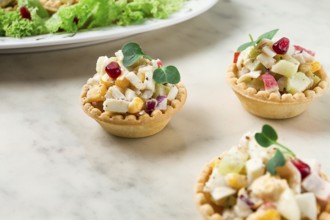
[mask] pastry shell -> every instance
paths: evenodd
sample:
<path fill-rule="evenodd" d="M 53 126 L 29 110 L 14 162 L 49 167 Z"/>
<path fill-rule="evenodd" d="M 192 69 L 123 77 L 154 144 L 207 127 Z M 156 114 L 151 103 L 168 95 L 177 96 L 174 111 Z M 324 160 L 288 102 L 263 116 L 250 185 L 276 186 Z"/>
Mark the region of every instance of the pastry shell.
<path fill-rule="evenodd" d="M 213 167 L 212 166 L 212 162 L 206 165 L 206 166 L 200 175 L 195 186 L 195 199 L 197 206 L 199 209 L 203 217 L 203 219 L 208 220 L 223 220 L 221 213 L 223 211 L 221 207 L 213 203 L 209 195 L 203 191 L 204 188 L 212 172 Z M 327 204 L 321 204 L 323 207 L 318 217 L 318 220 L 330 220 L 330 202 Z M 325 174 L 321 173 L 322 178 L 328 180 L 327 176 Z M 212 161 L 218 160 L 221 160 L 224 154 L 223 153 L 220 157 Z"/>
<path fill-rule="evenodd" d="M 227 75 L 226 77 L 232 89 L 235 93 L 239 99 L 243 107 L 249 112 L 257 116 L 270 119 L 282 119 L 291 118 L 296 116 L 304 112 L 316 97 L 321 96 L 329 85 L 328 79 L 326 74 L 323 68 L 317 72 L 319 77 L 320 75 L 321 80 L 318 85 L 314 88 L 306 91 L 297 93 L 293 95 L 289 93 L 283 94 L 270 93 L 265 91 L 258 91 L 252 87 L 248 87 L 246 83 L 242 82 L 237 84 L 238 77 L 237 76 L 238 71 L 236 65 L 232 64 L 227 71 Z"/>
<path fill-rule="evenodd" d="M 183 106 L 185 102 L 187 97 L 187 93 L 186 89 L 182 83 L 176 85 L 179 91 L 177 96 L 175 100 L 172 100 L 170 104 L 165 111 L 157 110 L 153 111 L 151 115 L 147 114 L 144 114 L 140 116 L 129 114 L 125 116 L 119 114 L 113 115 L 111 113 L 102 111 L 98 108 L 95 107 L 90 103 L 86 101 L 86 97 L 88 89 L 88 85 L 86 83 L 83 87 L 81 95 L 81 101 L 82 107 L 85 113 L 95 120 L 108 132 L 113 135 L 122 137 L 131 138 L 137 138 L 150 136 L 155 134 L 159 132 L 167 125 L 170 120 Z"/>

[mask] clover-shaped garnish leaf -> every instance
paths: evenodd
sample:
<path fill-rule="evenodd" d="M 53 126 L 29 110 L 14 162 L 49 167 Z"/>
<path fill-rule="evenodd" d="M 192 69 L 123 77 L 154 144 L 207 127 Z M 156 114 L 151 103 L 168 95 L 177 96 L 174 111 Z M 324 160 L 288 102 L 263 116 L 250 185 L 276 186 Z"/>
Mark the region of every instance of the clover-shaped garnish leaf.
<path fill-rule="evenodd" d="M 151 57 L 143 52 L 140 46 L 136 43 L 128 43 L 124 45 L 122 49 L 123 55 L 124 55 L 123 64 L 125 67 L 129 67 L 136 63 L 140 58 L 144 57 L 148 59 L 151 59 Z"/>
<path fill-rule="evenodd" d="M 267 171 L 271 173 L 272 175 L 276 175 L 276 168 L 285 164 L 285 158 L 283 154 L 284 153 L 290 155 L 290 156 L 295 158 L 296 157 L 294 153 L 288 148 L 281 144 L 277 142 L 278 136 L 274 128 L 273 128 L 269 125 L 265 124 L 262 128 L 262 130 L 260 133 L 256 133 L 255 135 L 255 139 L 257 143 L 261 146 L 266 148 L 272 145 L 275 145 L 276 151 L 276 152 L 272 158 L 268 161 L 266 165 Z"/>
<path fill-rule="evenodd" d="M 180 74 L 177 68 L 173 66 L 168 66 L 160 68 L 159 68 L 155 70 L 153 74 L 153 78 L 156 82 L 161 84 L 165 83 L 178 84 L 176 83 L 180 82 Z"/>

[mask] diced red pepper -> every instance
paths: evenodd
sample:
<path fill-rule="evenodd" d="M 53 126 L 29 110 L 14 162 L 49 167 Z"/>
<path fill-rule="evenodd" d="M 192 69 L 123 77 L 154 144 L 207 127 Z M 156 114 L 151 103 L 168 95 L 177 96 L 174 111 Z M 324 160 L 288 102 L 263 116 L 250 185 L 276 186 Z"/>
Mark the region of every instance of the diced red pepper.
<path fill-rule="evenodd" d="M 300 51 L 304 51 L 311 55 L 311 56 L 315 56 L 315 52 L 302 47 L 297 45 L 294 45 L 295 50 Z"/>
<path fill-rule="evenodd" d="M 234 55 L 233 63 L 237 63 L 238 57 L 240 54 L 240 52 L 235 52 Z"/>

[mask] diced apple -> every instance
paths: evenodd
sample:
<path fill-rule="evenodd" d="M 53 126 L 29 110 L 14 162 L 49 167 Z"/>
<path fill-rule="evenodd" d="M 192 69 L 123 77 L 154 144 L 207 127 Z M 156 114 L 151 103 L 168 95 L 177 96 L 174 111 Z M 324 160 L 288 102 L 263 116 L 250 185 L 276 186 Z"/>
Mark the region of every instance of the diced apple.
<path fill-rule="evenodd" d="M 269 74 L 270 73 L 266 73 L 261 75 L 262 81 L 263 79 L 264 87 L 265 91 L 272 92 L 278 91 L 279 89 L 279 88 L 278 84 L 273 75 Z"/>
<path fill-rule="evenodd" d="M 307 72 L 306 74 L 312 81 L 313 79 L 313 83 L 312 88 L 316 86 L 321 80 L 320 77 L 319 77 L 313 73 L 309 72 Z"/>
<path fill-rule="evenodd" d="M 286 87 L 287 83 L 287 78 L 285 77 L 281 77 L 277 82 L 279 87 L 279 91 L 283 92 Z"/>
<path fill-rule="evenodd" d="M 251 61 L 245 64 L 245 66 L 248 70 L 253 71 L 262 70 L 263 68 L 263 66 L 260 61 L 256 60 L 254 60 L 254 62 Z"/>
<path fill-rule="evenodd" d="M 237 81 L 238 83 L 250 80 L 253 78 L 254 78 L 254 79 L 259 77 L 261 73 L 261 71 L 251 71 L 251 72 L 244 74 L 240 77 L 239 78 Z"/>
<path fill-rule="evenodd" d="M 301 220 L 301 218 L 300 209 L 295 197 L 295 196 L 292 190 L 288 188 L 282 193 L 278 201 L 277 205 L 277 209 L 280 213 L 281 215 L 287 219 L 294 220 Z"/>
<path fill-rule="evenodd" d="M 300 209 L 301 215 L 302 218 L 306 218 L 310 220 L 317 220 L 317 211 L 318 213 L 317 206 L 317 202 L 314 194 L 312 193 L 302 193 L 304 194 L 299 194 L 295 196 L 297 202 Z"/>
<path fill-rule="evenodd" d="M 298 72 L 295 74 L 290 78 L 289 77 L 287 81 L 287 85 L 286 88 L 289 93 L 294 94 L 298 92 L 301 92 L 308 88 L 312 82 L 312 80 L 303 73 L 302 72 Z"/>
<path fill-rule="evenodd" d="M 136 93 L 134 91 L 130 89 L 126 89 L 125 94 L 125 96 L 128 101 L 132 101 L 135 97 L 137 97 Z"/>
<path fill-rule="evenodd" d="M 219 187 L 217 187 L 210 193 L 212 198 L 214 202 L 219 202 L 223 199 L 235 194 L 236 192 L 237 191 L 228 187 L 222 186 Z"/>
<path fill-rule="evenodd" d="M 295 74 L 296 74 L 298 69 L 298 65 L 295 64 L 289 61 L 285 60 L 280 60 L 272 66 L 271 71 L 287 77 L 291 77 Z"/>
<path fill-rule="evenodd" d="M 276 60 L 273 58 L 268 56 L 263 53 L 262 53 L 258 55 L 256 59 L 260 62 L 267 68 L 271 68 L 273 64 L 274 64 Z"/>
<path fill-rule="evenodd" d="M 297 51 L 301 51 L 300 52 L 304 51 L 311 55 L 311 56 L 315 56 L 315 52 L 312 51 L 297 45 L 294 45 L 294 49 Z"/>

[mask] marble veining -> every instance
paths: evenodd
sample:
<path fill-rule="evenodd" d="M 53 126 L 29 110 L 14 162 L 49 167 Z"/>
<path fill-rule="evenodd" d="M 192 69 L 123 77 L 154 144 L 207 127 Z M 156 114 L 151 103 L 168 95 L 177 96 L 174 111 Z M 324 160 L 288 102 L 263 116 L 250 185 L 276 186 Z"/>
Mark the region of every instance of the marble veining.
<path fill-rule="evenodd" d="M 327 0 L 314 1 L 310 0 L 268 1 L 220 0 L 211 10 L 182 24 L 102 44 L 68 50 L 27 54 L 0 55 L 0 219 L 13 220 L 107 220 L 184 219 L 197 220 L 201 218 L 194 204 L 193 189 L 197 177 L 205 164 L 230 146 L 235 145 L 245 132 L 259 129 L 265 123 L 270 123 L 278 130 L 281 141 L 292 148 L 297 154 L 304 158 L 314 157 L 323 163 L 323 169 L 330 174 L 329 152 L 330 128 L 330 92 L 320 98 L 301 116 L 288 120 L 273 121 L 261 119 L 251 115 L 244 110 L 224 79 L 225 72 L 232 59 L 232 55 L 237 46 L 248 40 L 248 33 L 257 35 L 274 28 L 279 28 L 278 37 L 287 36 L 294 42 L 313 49 L 317 52 L 316 58 L 321 62 L 326 70 L 330 69 L 328 56 L 330 32 L 328 28 L 330 24 L 330 5 Z M 86 116 L 80 108 L 79 97 L 82 85 L 95 71 L 95 63 L 98 56 L 112 54 L 128 41 L 136 41 L 150 54 L 178 67 L 188 91 L 188 100 L 182 111 L 178 113 L 164 131 L 152 137 L 134 140 L 118 138 L 107 134 L 97 123 Z"/>

